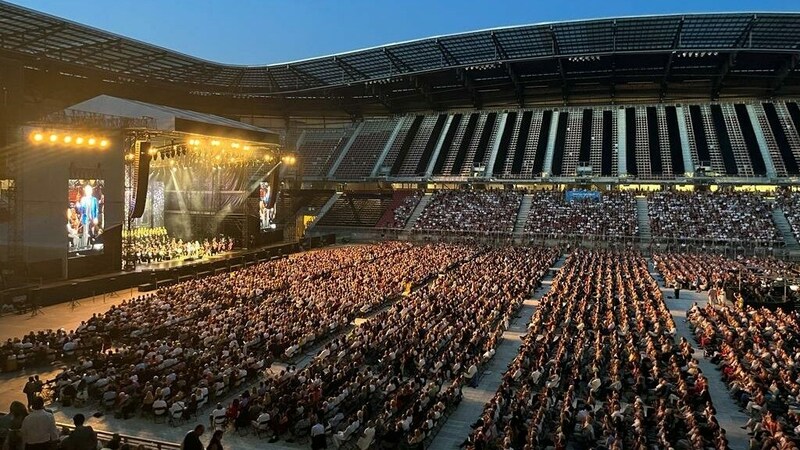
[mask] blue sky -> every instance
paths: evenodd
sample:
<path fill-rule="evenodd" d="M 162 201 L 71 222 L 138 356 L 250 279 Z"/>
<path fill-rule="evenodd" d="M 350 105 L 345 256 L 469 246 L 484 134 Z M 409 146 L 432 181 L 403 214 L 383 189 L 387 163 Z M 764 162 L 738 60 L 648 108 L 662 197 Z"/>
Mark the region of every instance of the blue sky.
<path fill-rule="evenodd" d="M 669 13 L 737 11 L 799 11 L 800 3 L 796 0 L 626 0 L 459 0 L 103 0 L 10 0 L 17 4 L 195 56 L 219 62 L 239 64 L 260 64 L 285 62 L 407 40 L 493 27 L 575 19 Z"/>

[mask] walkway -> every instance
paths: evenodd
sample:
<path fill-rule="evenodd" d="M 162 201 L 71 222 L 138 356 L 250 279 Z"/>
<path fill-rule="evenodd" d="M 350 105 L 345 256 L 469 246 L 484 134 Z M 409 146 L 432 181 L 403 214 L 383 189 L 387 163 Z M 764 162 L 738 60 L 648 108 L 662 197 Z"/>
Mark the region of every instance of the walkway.
<path fill-rule="evenodd" d="M 749 438 L 746 431 L 740 428 L 747 422 L 748 417 L 733 400 L 726 385 L 721 378 L 716 366 L 703 356 L 703 351 L 696 346 L 697 344 L 686 321 L 686 313 L 693 303 L 697 303 L 701 308 L 707 304 L 707 292 L 698 293 L 691 291 L 681 290 L 680 299 L 674 299 L 674 290 L 663 287 L 663 281 L 660 276 L 655 276 L 659 283 L 667 305 L 674 319 L 678 336 L 686 338 L 692 345 L 694 349 L 694 358 L 698 360 L 700 368 L 708 380 L 709 386 L 709 391 L 713 404 L 717 411 L 717 418 L 721 427 L 725 429 L 730 448 L 734 450 L 747 450 L 749 446 Z"/>
<path fill-rule="evenodd" d="M 565 260 L 563 255 L 554 265 L 542 283 L 543 287 L 531 298 L 525 301 L 516 318 L 505 332 L 493 358 L 485 368 L 482 380 L 477 388 L 464 387 L 463 392 L 463 399 L 456 409 L 449 417 L 430 445 L 430 449 L 458 449 L 460 444 L 468 437 L 472 430 L 470 425 L 476 422 L 483 411 L 484 406 L 494 395 L 499 387 L 508 366 L 517 355 L 528 326 L 538 305 L 539 301 L 550 289 L 554 275 L 562 266 Z"/>

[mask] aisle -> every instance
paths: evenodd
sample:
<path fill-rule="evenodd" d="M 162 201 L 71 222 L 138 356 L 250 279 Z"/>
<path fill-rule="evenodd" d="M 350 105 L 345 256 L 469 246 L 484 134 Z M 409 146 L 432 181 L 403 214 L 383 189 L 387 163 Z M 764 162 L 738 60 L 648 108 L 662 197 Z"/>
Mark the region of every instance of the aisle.
<path fill-rule="evenodd" d="M 698 360 L 700 368 L 708 380 L 710 394 L 713 404 L 717 411 L 717 418 L 721 427 L 725 429 L 730 448 L 734 450 L 747 450 L 749 446 L 749 438 L 746 431 L 740 428 L 747 422 L 748 417 L 733 400 L 715 365 L 703 356 L 703 350 L 698 347 L 686 321 L 686 311 L 696 302 L 701 308 L 707 304 L 707 294 L 703 292 L 699 293 L 684 290 L 680 292 L 680 299 L 668 298 L 674 296 L 673 289 L 663 287 L 663 282 L 660 277 L 654 276 L 659 282 L 666 304 L 672 315 L 676 325 L 677 335 L 687 339 L 694 349 L 694 357 Z"/>
<path fill-rule="evenodd" d="M 505 332 L 493 358 L 485 368 L 482 378 L 477 388 L 463 387 L 463 399 L 447 420 L 433 440 L 429 448 L 434 449 L 457 449 L 462 442 L 468 437 L 472 430 L 470 426 L 477 421 L 483 410 L 484 405 L 493 397 L 500 385 L 502 378 L 508 366 L 517 355 L 528 326 L 541 298 L 549 291 L 552 283 L 553 276 L 562 266 L 566 258 L 562 255 L 551 268 L 548 274 L 542 282 L 543 287 L 536 292 L 534 297 L 525 301 L 516 318 Z"/>

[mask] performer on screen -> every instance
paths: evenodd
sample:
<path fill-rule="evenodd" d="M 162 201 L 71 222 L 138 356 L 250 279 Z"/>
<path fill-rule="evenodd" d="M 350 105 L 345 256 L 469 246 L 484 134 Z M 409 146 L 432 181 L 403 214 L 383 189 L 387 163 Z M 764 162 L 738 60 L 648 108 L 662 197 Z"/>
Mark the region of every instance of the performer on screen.
<path fill-rule="evenodd" d="M 274 220 L 275 207 L 271 208 L 269 206 L 271 199 L 272 194 L 271 190 L 271 185 L 267 183 L 266 184 L 262 184 L 261 193 L 260 205 L 261 223 L 263 229 L 269 228 Z"/>
<path fill-rule="evenodd" d="M 94 237 L 93 231 L 99 224 L 99 204 L 98 200 L 93 194 L 93 189 L 91 185 L 87 184 L 84 188 L 84 194 L 79 201 L 79 211 L 81 219 L 82 231 L 80 238 L 80 246 L 85 249 L 91 245 L 90 238 Z"/>

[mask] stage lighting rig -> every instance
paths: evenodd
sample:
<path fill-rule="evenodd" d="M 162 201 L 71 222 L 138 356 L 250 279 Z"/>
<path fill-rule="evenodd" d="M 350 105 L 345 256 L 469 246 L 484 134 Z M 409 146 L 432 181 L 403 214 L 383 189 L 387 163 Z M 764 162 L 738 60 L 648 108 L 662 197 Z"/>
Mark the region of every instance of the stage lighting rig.
<path fill-rule="evenodd" d="M 37 145 L 47 144 L 52 146 L 71 147 L 75 146 L 105 149 L 111 145 L 111 141 L 104 137 L 100 137 L 81 135 L 71 132 L 61 133 L 56 130 L 44 131 L 46 130 L 38 130 L 30 133 L 29 137 L 31 142 Z"/>

